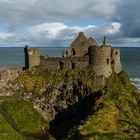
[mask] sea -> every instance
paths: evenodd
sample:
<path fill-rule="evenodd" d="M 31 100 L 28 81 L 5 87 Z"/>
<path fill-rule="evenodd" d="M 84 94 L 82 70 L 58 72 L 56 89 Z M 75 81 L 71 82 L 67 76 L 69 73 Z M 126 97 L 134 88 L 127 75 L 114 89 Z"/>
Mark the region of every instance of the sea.
<path fill-rule="evenodd" d="M 123 68 L 126 72 L 130 78 L 131 82 L 140 90 L 140 47 L 118 47 L 116 48 L 120 48 L 121 52 L 121 60 Z M 0 67 L 23 67 L 24 65 L 24 48 L 22 47 L 0 47 Z M 59 56 L 61 57 L 66 49 L 68 48 L 66 47 L 40 47 L 41 55 L 55 56 Z"/>

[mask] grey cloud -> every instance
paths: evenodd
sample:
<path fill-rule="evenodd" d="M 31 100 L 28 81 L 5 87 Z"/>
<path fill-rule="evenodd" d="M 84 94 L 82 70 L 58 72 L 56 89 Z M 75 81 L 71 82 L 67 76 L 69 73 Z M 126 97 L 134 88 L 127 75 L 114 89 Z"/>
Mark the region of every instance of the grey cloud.
<path fill-rule="evenodd" d="M 1 0 L 0 3 L 0 22 L 2 23 L 11 24 L 16 26 L 22 23 L 26 22 L 26 24 L 36 20 L 52 20 L 61 21 L 65 19 L 74 18 L 72 19 L 79 18 L 98 18 L 109 19 L 111 18 L 114 11 L 117 0 L 69 0 L 21 0 L 23 1 L 15 0 Z"/>
<path fill-rule="evenodd" d="M 26 34 L 28 34 L 28 40 L 33 43 L 40 45 L 40 44 L 42 45 L 44 44 L 48 46 L 52 46 L 56 45 L 61 44 L 61 46 L 69 46 L 70 44 L 74 39 L 77 36 L 78 32 L 82 31 L 85 32 L 86 36 L 95 38 L 98 42 L 102 42 L 103 36 L 107 34 L 107 38 L 108 36 L 111 40 L 110 36 L 113 36 L 113 38 L 119 36 L 120 32 L 121 24 L 119 23 L 115 23 L 107 24 L 99 26 L 92 25 L 84 26 L 69 26 L 62 23 L 45 23 L 43 24 L 31 27 L 26 30 Z"/>
<path fill-rule="evenodd" d="M 116 8 L 116 11 L 114 17 L 115 19 L 120 21 L 122 25 L 122 29 L 123 37 L 140 37 L 140 1 L 138 0 L 119 0 L 119 2 Z"/>
<path fill-rule="evenodd" d="M 7 37 L 5 41 L 18 42 L 29 42 L 38 44 L 42 44 L 55 45 L 55 43 L 65 46 L 69 44 L 75 37 L 78 32 L 83 30 L 87 35 L 87 36 L 91 36 L 98 40 L 100 43 L 102 38 L 106 33 L 111 43 L 125 43 L 129 42 L 132 43 L 139 42 L 133 37 L 140 37 L 140 13 L 139 15 L 140 7 L 140 0 L 20 0 L 0 0 L 0 24 L 8 27 L 8 33 L 13 33 L 18 34 L 17 36 Z M 51 21 L 52 22 L 60 22 L 64 23 L 65 20 L 82 19 L 94 19 L 98 18 L 107 21 L 107 24 L 94 27 L 71 27 L 69 26 L 62 29 L 55 34 L 54 38 L 49 38 L 50 32 L 43 27 L 41 32 L 37 32 L 36 29 L 34 33 L 32 33 L 27 31 L 26 28 L 32 24 L 37 22 L 43 23 Z M 120 23 L 121 27 L 117 29 L 118 24 L 114 26 L 109 23 L 114 21 Z"/>
<path fill-rule="evenodd" d="M 65 46 L 69 46 L 75 38 L 77 36 L 78 32 L 83 31 L 87 37 L 93 37 L 99 44 L 102 43 L 102 42 L 104 35 L 107 35 L 107 41 L 110 45 L 110 43 L 121 44 L 128 43 L 128 42 L 132 44 L 133 43 L 139 43 L 140 41 L 140 39 L 134 38 L 136 39 L 126 38 L 128 39 L 120 38 L 121 30 L 120 32 L 121 26 L 121 24 L 117 22 L 114 22 L 116 23 L 112 23 L 98 26 L 93 25 L 83 26 L 69 26 L 63 23 L 46 23 L 34 26 L 29 27 L 23 32 L 17 34 L 5 33 L 1 33 L 0 35 L 1 39 L 0 44 L 4 44 L 6 42 L 11 44 L 11 46 L 18 44 L 15 46 L 23 46 L 26 44 L 28 44 L 32 46 L 45 46 L 49 47 L 54 46 L 52 47 Z M 2 38 L 3 36 L 3 40 Z"/>
<path fill-rule="evenodd" d="M 48 17 L 50 15 L 48 14 L 57 18 L 57 15 L 60 18 L 82 18 L 91 17 L 91 15 L 93 19 L 94 17 L 103 18 L 109 18 L 111 17 L 115 7 L 115 5 L 117 1 L 115 0 L 85 0 L 52 0 L 43 0 L 43 1 L 41 4 L 40 1 L 36 1 L 38 2 L 37 7 L 39 7 L 45 11 Z M 45 7 L 44 8 L 44 3 L 47 6 Z"/>

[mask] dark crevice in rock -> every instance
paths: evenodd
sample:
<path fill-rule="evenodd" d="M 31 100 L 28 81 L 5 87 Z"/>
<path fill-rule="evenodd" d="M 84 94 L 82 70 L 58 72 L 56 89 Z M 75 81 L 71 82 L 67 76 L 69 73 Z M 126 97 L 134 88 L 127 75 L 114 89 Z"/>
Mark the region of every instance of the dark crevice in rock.
<path fill-rule="evenodd" d="M 87 118 L 88 116 L 89 115 L 94 112 L 93 107 L 95 105 L 95 101 L 102 95 L 102 92 L 99 91 L 89 95 L 82 99 L 78 102 L 72 105 L 66 109 L 59 112 L 57 114 L 54 119 L 50 123 L 50 130 L 49 130 L 52 135 L 57 139 L 61 139 L 65 138 L 68 134 L 69 131 L 76 126 L 83 120 Z"/>

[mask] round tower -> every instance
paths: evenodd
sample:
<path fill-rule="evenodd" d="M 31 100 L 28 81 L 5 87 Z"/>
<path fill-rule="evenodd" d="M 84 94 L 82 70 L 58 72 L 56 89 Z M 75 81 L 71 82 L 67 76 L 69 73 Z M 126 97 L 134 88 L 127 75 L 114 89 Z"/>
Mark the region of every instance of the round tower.
<path fill-rule="evenodd" d="M 113 48 L 112 51 L 111 58 L 112 56 L 111 60 L 112 58 L 112 62 L 110 63 L 112 63 L 112 67 L 116 73 L 118 73 L 122 71 L 122 67 L 120 59 L 120 49 Z"/>
<path fill-rule="evenodd" d="M 96 74 L 100 76 L 101 75 L 105 76 L 106 78 L 110 76 L 112 72 L 111 63 L 111 47 L 106 45 L 106 46 L 99 47 L 93 46 L 89 47 L 89 68 L 95 72 Z"/>

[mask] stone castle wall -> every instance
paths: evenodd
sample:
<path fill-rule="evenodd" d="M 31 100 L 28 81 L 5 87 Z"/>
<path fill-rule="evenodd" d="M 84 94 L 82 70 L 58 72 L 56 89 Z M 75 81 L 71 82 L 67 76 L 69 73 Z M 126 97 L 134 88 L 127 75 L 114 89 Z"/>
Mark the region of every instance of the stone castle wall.
<path fill-rule="evenodd" d="M 73 56 L 76 57 L 74 56 L 78 57 L 82 57 L 86 55 L 87 55 L 89 46 L 98 46 L 97 42 L 93 39 L 91 38 L 86 38 L 84 34 L 84 32 L 80 32 L 76 38 L 72 43 L 70 47 L 66 52 L 64 56 L 67 57 Z"/>
<path fill-rule="evenodd" d="M 113 48 L 112 51 L 112 55 L 111 53 L 112 57 L 112 66 L 115 72 L 118 73 L 122 71 L 122 67 L 120 59 L 120 49 Z"/>
<path fill-rule="evenodd" d="M 94 47 L 90 47 L 89 50 L 89 68 L 96 72 L 98 76 L 99 75 L 105 75 L 103 76 L 108 77 L 110 76 L 112 72 L 111 63 L 110 64 L 111 60 L 111 47 L 107 46 L 97 47 L 92 46 Z"/>
<path fill-rule="evenodd" d="M 112 74 L 112 70 L 113 68 L 115 72 L 118 73 L 122 71 L 122 66 L 120 60 L 120 50 L 118 49 L 111 48 L 111 46 L 107 45 L 106 45 L 99 46 L 93 46 L 89 47 L 88 52 L 88 56 L 84 57 L 79 57 L 75 56 L 69 57 L 50 57 L 46 58 L 42 56 L 40 56 L 39 50 L 34 48 L 29 48 L 26 50 L 25 48 L 25 68 L 28 69 L 32 68 L 33 66 L 37 66 L 41 65 L 47 68 L 48 70 L 53 71 L 54 71 L 58 69 L 64 70 L 62 69 L 71 69 L 80 70 L 89 68 L 94 71 L 95 71 L 97 75 L 102 75 L 106 77 L 108 77 Z"/>
<path fill-rule="evenodd" d="M 36 48 L 31 48 L 27 46 L 26 45 L 24 50 L 25 54 L 25 65 L 24 69 L 31 69 L 32 67 L 41 65 L 51 71 L 54 71 L 59 69 L 63 70 L 64 69 L 70 69 L 81 70 L 90 68 L 92 70 L 98 75 L 102 75 L 107 78 L 111 75 L 113 69 L 116 73 L 118 73 L 122 71 L 122 67 L 120 57 L 120 50 L 115 48 L 111 48 L 111 46 L 106 45 L 106 41 L 102 46 L 98 46 L 96 42 L 92 38 L 88 39 L 85 38 L 83 33 L 80 33 L 79 35 L 68 50 L 69 54 L 64 57 L 50 57 L 40 56 L 40 50 Z M 0 90 L 3 86 L 7 86 L 8 81 L 11 80 L 16 79 L 18 76 L 23 70 L 23 68 L 0 68 Z M 89 44 L 86 42 L 90 42 Z M 73 48 L 75 52 L 73 52 Z"/>
<path fill-rule="evenodd" d="M 51 57 L 53 58 L 41 59 L 41 63 L 39 64 L 45 66 L 47 69 L 53 71 L 59 69 L 73 69 L 78 70 L 87 69 L 88 65 L 88 60 L 87 56 L 86 58 L 79 58 L 81 57 L 77 58 L 68 58 L 60 57 L 62 58 L 58 57 L 53 57 L 55 58 Z"/>
<path fill-rule="evenodd" d="M 30 69 L 31 67 L 40 65 L 40 50 L 36 48 L 31 48 L 27 46 L 26 45 L 24 50 L 25 54 L 25 69 Z"/>
<path fill-rule="evenodd" d="M 106 37 L 104 37 L 103 45 L 99 46 L 98 45 L 94 39 L 90 38 L 88 39 L 85 37 L 83 32 L 80 32 L 78 36 L 74 41 L 71 46 L 66 52 L 64 56 L 65 57 L 48 57 L 46 58 L 42 56 L 40 56 L 40 52 L 39 49 L 33 48 L 31 48 L 27 46 L 25 48 L 25 69 L 29 69 L 33 67 L 33 66 L 37 66 L 41 65 L 45 67 L 49 70 L 54 71 L 58 69 L 62 69 L 60 70 L 67 69 L 71 69 L 80 70 L 89 68 L 94 71 L 98 75 L 102 75 L 106 77 L 109 77 L 111 74 L 113 69 L 116 73 L 118 73 L 122 71 L 122 68 L 120 58 L 120 50 L 118 49 L 111 48 L 111 46 L 110 45 L 106 45 Z"/>

